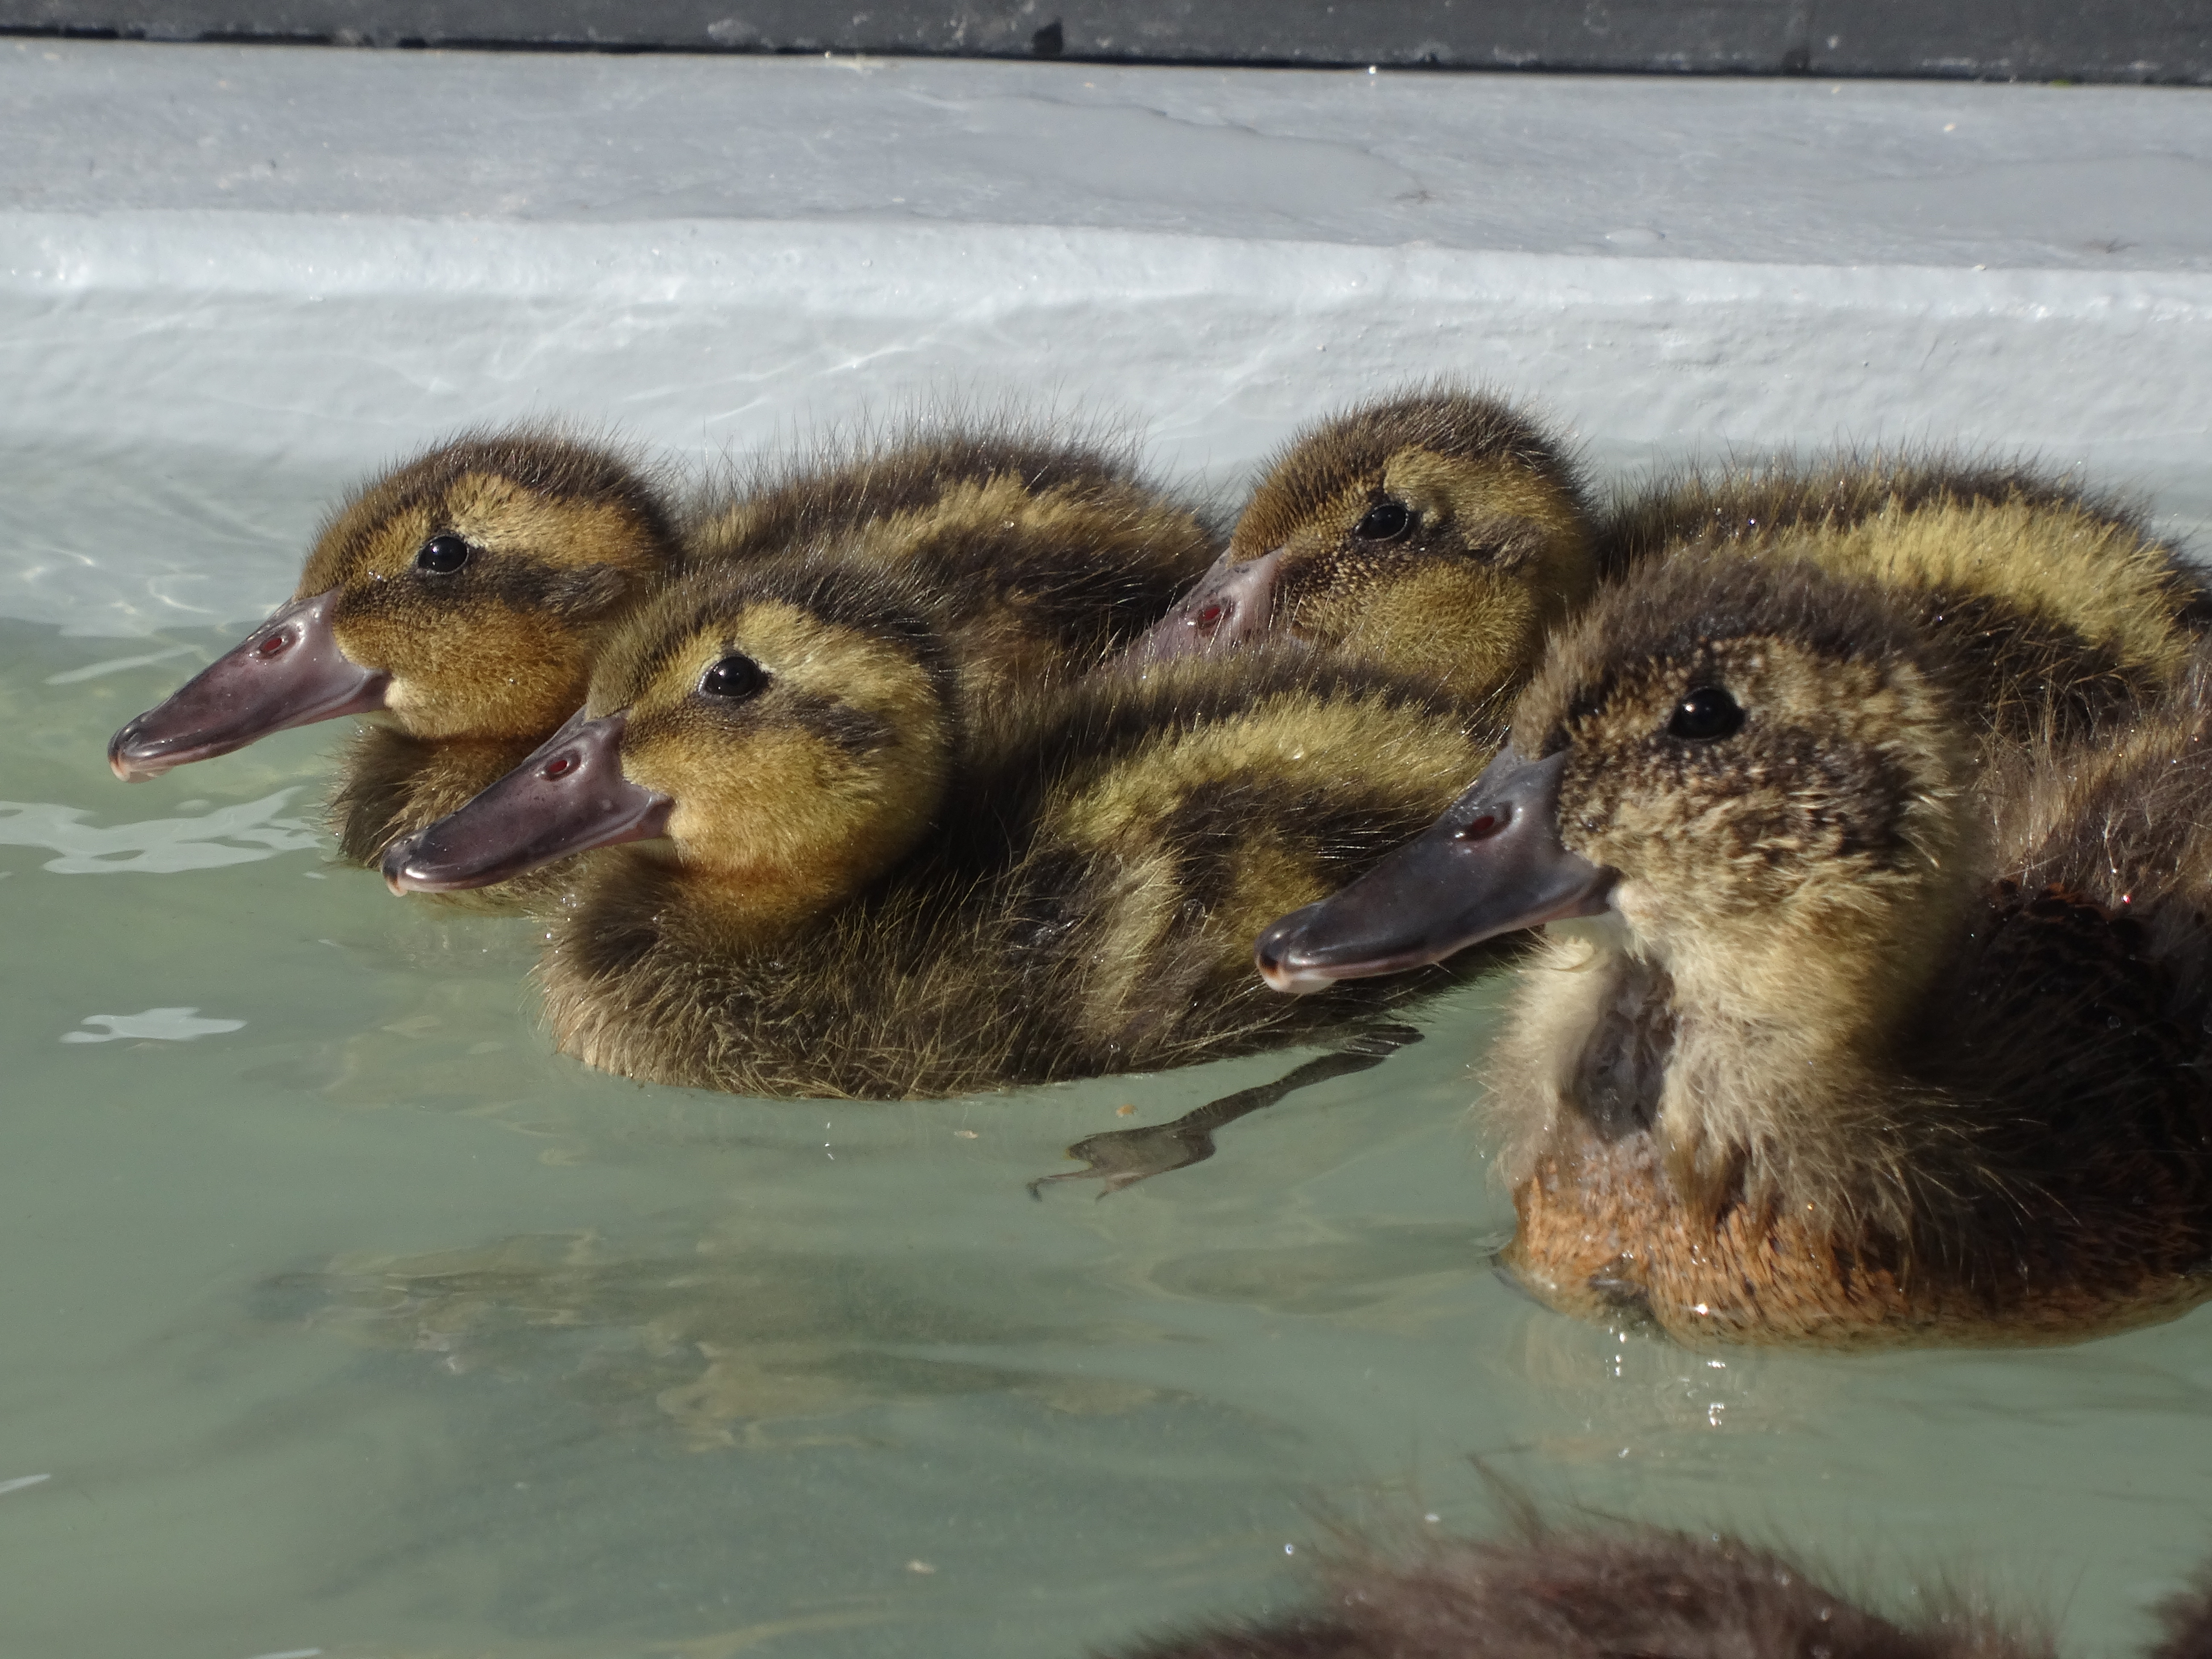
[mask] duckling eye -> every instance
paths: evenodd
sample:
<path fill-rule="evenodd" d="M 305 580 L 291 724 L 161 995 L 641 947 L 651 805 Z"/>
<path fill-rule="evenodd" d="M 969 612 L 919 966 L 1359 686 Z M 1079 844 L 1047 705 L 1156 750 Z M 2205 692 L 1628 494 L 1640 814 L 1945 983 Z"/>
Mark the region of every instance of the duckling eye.
<path fill-rule="evenodd" d="M 1667 728 L 1670 736 L 1686 740 L 1702 742 L 1718 740 L 1735 735 L 1745 725 L 1745 713 L 1726 690 L 1717 687 L 1701 687 L 1692 690 L 1677 706 Z"/>
<path fill-rule="evenodd" d="M 430 538 L 419 551 L 414 562 L 417 571 L 433 574 L 449 574 L 459 570 L 469 560 L 471 550 L 468 543 L 460 537 L 451 533 L 441 533 Z"/>
<path fill-rule="evenodd" d="M 1358 524 L 1353 532 L 1356 537 L 1366 540 L 1388 541 L 1403 535 L 1411 526 L 1414 516 L 1405 505 L 1395 501 L 1385 501 L 1373 507 Z"/>
<path fill-rule="evenodd" d="M 732 700 L 747 698 L 758 694 L 768 684 L 768 674 L 756 661 L 743 653 L 732 653 L 711 665 L 702 676 L 699 688 L 704 695 Z"/>

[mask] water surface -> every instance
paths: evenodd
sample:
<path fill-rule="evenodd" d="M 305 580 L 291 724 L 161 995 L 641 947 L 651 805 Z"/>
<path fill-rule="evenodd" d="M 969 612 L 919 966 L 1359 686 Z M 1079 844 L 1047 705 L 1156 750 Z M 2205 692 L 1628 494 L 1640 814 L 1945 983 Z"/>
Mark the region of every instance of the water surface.
<path fill-rule="evenodd" d="M 1818 1357 L 1702 1353 L 1565 1321 L 1521 1299 L 1486 1267 L 1511 1218 L 1465 1109 L 1496 993 L 1480 989 L 1435 1011 L 1421 1045 L 1224 1130 L 1215 1160 L 1097 1201 L 1081 1182 L 1027 1192 L 1081 1134 L 1162 1120 L 1283 1069 L 1283 1057 L 962 1102 L 872 1106 L 745 1101 L 610 1079 L 553 1055 L 534 1019 L 529 925 L 392 899 L 372 875 L 334 865 L 318 811 L 337 731 L 311 728 L 139 787 L 106 774 L 105 737 L 234 637 L 173 627 L 124 641 L 0 623 L 0 902 L 8 952 L 0 1209 L 0 1592 L 10 1651 L 61 1659 L 242 1659 L 313 1650 L 349 1659 L 719 1659 L 726 1654 L 1070 1655 L 1196 1613 L 1280 1603 L 1323 1511 L 1407 1525 L 1487 1525 L 1494 1510 L 1471 1456 L 1553 1504 L 1750 1530 L 1814 1551 L 1858 1583 L 1962 1578 L 2057 1613 L 2077 1650 L 2122 1651 L 2212 1537 L 2212 1314 L 2074 1350 Z"/>

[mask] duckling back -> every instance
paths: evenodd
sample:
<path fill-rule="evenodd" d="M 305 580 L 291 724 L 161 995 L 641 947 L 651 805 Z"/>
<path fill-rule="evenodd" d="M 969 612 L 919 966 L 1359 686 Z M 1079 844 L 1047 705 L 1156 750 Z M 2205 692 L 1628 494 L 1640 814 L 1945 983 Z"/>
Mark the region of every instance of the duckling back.
<path fill-rule="evenodd" d="M 687 556 L 695 565 L 804 551 L 899 568 L 931 592 L 937 623 L 968 667 L 981 699 L 1017 685 L 1081 673 L 1150 629 L 1214 558 L 1218 538 L 1201 514 L 1140 473 L 1132 453 L 1018 424 L 921 427 L 887 447 L 830 452 L 782 471 L 757 471 L 734 487 L 728 500 L 697 519 L 686 536 Z"/>
<path fill-rule="evenodd" d="M 2033 1112 L 1996 1123 L 1988 1163 L 2025 1195 L 1997 1206 L 1974 1234 L 1983 1274 L 1993 1280 L 2027 1263 L 2027 1276 L 2049 1283 L 2078 1282 L 2085 1299 L 2128 1296 L 2174 1277 L 2185 1304 L 2212 1292 L 2212 651 L 2202 651 L 2169 701 L 2111 742 L 2086 743 L 2013 761 L 1984 787 L 1996 823 L 1995 872 L 1945 978 L 1957 989 L 1914 1035 L 1914 1068 L 1946 1092 L 2033 1103 Z"/>
<path fill-rule="evenodd" d="M 2153 538 L 2137 510 L 2023 467 L 1972 465 L 1944 459 L 1875 455 L 1662 479 L 1610 514 L 1597 557 L 1615 575 L 1674 549 L 1810 561 L 1838 575 L 1868 577 L 1908 598 L 1924 624 L 1950 635 L 1979 673 L 1992 730 L 2008 738 L 2033 741 L 2098 730 L 2126 719 L 2178 683 L 2202 636 L 2209 611 L 2201 584 L 2174 549 Z"/>
<path fill-rule="evenodd" d="M 1395 846 L 1401 829 L 1496 748 L 1494 715 L 1467 707 L 1431 682 L 1351 662 L 1306 662 L 1296 653 L 1262 653 L 1243 664 L 1194 663 L 1096 680 L 1026 720 L 975 769 L 975 799 L 990 803 L 986 827 L 1018 822 L 1024 827 L 997 905 L 1022 921 L 1015 940 L 1025 982 L 1048 987 L 1063 1006 L 1069 1061 L 1041 1056 L 1038 1071 L 1147 1069 L 1315 1037 L 1442 988 L 1422 975 L 1376 982 L 1364 1008 L 1347 1001 L 1290 1022 L 1250 969 L 1249 940 L 1291 894 L 1324 894 Z M 1462 977 L 1492 965 L 1478 957 L 1455 970 Z M 1039 979 L 1039 953 L 1049 951 L 1049 975 Z M 951 845 L 976 830 L 951 825 Z"/>

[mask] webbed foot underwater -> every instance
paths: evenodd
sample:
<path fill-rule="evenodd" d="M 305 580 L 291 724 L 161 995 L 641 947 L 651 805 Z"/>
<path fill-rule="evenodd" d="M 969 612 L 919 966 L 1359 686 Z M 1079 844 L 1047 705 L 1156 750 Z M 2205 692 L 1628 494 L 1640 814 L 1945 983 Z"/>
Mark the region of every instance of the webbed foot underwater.
<path fill-rule="evenodd" d="M 1091 1134 L 1067 1147 L 1067 1156 L 1085 1162 L 1086 1169 L 1041 1176 L 1028 1184 L 1031 1198 L 1042 1198 L 1044 1187 L 1065 1182 L 1097 1180 L 1102 1198 L 1146 1179 L 1194 1165 L 1215 1156 L 1214 1132 L 1244 1117 L 1276 1104 L 1297 1091 L 1374 1067 L 1401 1048 L 1422 1039 L 1423 1033 L 1410 1025 L 1388 1024 L 1355 1032 L 1338 1051 L 1308 1060 L 1278 1079 L 1217 1098 L 1169 1122 Z"/>

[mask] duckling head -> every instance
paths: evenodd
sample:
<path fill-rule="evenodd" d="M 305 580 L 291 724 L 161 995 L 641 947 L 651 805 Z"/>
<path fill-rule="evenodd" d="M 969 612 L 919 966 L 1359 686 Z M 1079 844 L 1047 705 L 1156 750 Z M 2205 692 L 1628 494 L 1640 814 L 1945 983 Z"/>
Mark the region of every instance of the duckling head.
<path fill-rule="evenodd" d="M 628 623 L 602 653 L 585 707 L 518 768 L 455 813 L 394 844 L 382 863 L 393 891 L 447 891 L 483 886 L 587 848 L 645 841 L 637 854 L 680 871 L 696 903 L 726 896 L 752 930 L 771 931 L 803 920 L 856 892 L 912 849 L 937 812 L 945 790 L 953 738 L 951 675 L 923 603 L 894 573 L 797 558 L 730 570 L 704 569 L 674 582 Z"/>
<path fill-rule="evenodd" d="M 1589 916 L 1620 949 L 1651 962 L 1699 1004 L 1750 1023 L 1818 1024 L 1841 1041 L 1881 1026 L 1920 981 L 1908 964 L 1929 960 L 1965 890 L 1978 833 L 1962 798 L 1977 751 L 1950 662 L 1873 586 L 1790 561 L 1766 564 L 1691 553 L 1664 561 L 1609 592 L 1563 635 L 1515 707 L 1509 745 L 1437 824 L 1340 894 L 1274 923 L 1255 946 L 1261 973 L 1286 992 L 1433 961 L 1511 929 Z"/>
<path fill-rule="evenodd" d="M 510 742 L 540 738 L 582 702 L 595 649 L 608 629 L 675 563 L 675 538 L 651 483 L 612 450 L 556 434 L 525 430 L 459 440 L 382 476 L 342 508 L 318 538 L 293 599 L 165 702 L 124 726 L 109 745 L 111 768 L 126 781 L 154 776 L 180 764 L 226 754 L 276 731 L 345 714 L 380 711 L 415 738 Z"/>
<path fill-rule="evenodd" d="M 1331 420 L 1298 438 L 1277 459 L 1241 516 L 1224 557 L 1151 635 L 1143 647 L 1157 657 L 1228 651 L 1267 635 L 1358 654 L 1484 691 L 1516 681 L 1534 662 L 1546 632 L 1586 599 L 1595 581 L 1593 519 L 1573 470 L 1553 439 L 1499 401 L 1464 392 L 1437 390 L 1370 405 Z"/>

